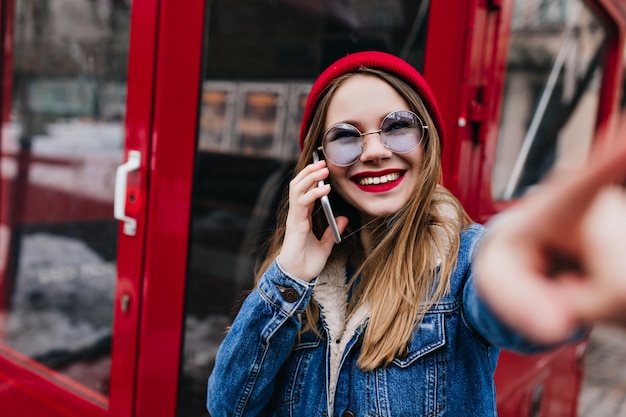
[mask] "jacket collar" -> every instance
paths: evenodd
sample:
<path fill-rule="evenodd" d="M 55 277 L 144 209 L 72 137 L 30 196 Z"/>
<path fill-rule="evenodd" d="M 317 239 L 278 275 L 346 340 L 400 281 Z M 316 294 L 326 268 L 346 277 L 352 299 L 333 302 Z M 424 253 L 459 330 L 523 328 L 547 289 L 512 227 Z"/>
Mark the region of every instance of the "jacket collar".
<path fill-rule="evenodd" d="M 366 302 L 348 317 L 347 312 L 348 301 L 347 264 L 345 257 L 338 257 L 329 261 L 319 276 L 313 292 L 313 297 L 319 305 L 322 324 L 328 335 L 329 351 L 327 378 L 329 401 L 330 408 L 336 387 L 339 370 L 348 347 L 353 345 L 352 341 L 357 339 L 363 331 L 371 314 L 370 306 Z M 441 264 L 442 255 L 436 248 L 440 248 L 446 257 L 450 248 L 450 243 L 441 227 L 433 226 L 433 232 L 434 238 L 431 242 L 436 254 L 437 265 Z M 440 214 L 445 217 L 458 219 L 454 207 L 445 201 L 439 205 Z"/>

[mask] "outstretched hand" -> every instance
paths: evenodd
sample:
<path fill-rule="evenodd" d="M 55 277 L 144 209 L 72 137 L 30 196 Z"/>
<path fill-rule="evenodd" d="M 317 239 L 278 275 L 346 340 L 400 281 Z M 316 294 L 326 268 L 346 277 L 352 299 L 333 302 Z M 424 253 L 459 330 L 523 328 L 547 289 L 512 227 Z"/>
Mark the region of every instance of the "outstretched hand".
<path fill-rule="evenodd" d="M 506 323 L 535 341 L 548 344 L 561 342 L 582 326 L 598 321 L 617 321 L 626 323 L 626 193 L 624 187 L 626 180 L 626 121 L 612 141 L 608 140 L 596 147 L 587 167 L 571 173 L 555 172 L 535 191 L 495 221 L 480 249 L 474 264 L 477 288 L 494 312 Z"/>

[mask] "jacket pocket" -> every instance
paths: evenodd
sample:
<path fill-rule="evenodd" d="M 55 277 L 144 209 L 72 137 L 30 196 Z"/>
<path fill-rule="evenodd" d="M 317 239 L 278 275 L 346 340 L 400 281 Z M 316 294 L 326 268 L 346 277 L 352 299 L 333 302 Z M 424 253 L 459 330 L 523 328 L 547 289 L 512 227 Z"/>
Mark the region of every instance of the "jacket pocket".
<path fill-rule="evenodd" d="M 311 364 L 315 357 L 320 355 L 319 349 L 324 349 L 320 345 L 322 341 L 320 337 L 311 332 L 307 332 L 301 336 L 293 347 L 289 358 L 281 370 L 277 378 L 273 402 L 278 410 L 286 408 L 291 409 L 300 403 L 302 395 L 304 389 L 311 389 L 311 383 L 314 382 L 309 374 L 311 371 L 315 375 L 315 371 L 310 369 Z M 313 378 L 320 378 L 323 386 L 323 373 L 322 376 L 316 375 Z"/>
<path fill-rule="evenodd" d="M 390 366 L 375 370 L 369 377 L 367 400 L 369 407 L 368 414 L 375 416 L 403 416 L 436 417 L 444 414 L 446 409 L 447 374 L 446 370 L 448 363 L 446 344 L 445 323 L 445 314 L 441 312 L 432 312 L 426 314 L 420 326 L 415 329 L 405 352 L 393 360 Z"/>
<path fill-rule="evenodd" d="M 419 327 L 417 327 L 403 355 L 394 359 L 392 363 L 401 368 L 405 368 L 411 366 L 414 362 L 428 354 L 445 345 L 446 341 L 445 335 L 444 318 L 444 313 L 429 313 L 425 315 L 423 320 Z"/>

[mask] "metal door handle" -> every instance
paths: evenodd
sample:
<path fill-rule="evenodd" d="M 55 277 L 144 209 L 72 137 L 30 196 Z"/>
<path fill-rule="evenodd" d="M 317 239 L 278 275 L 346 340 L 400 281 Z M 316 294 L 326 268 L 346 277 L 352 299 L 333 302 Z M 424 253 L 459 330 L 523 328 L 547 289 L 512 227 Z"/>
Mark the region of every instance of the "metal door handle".
<path fill-rule="evenodd" d="M 125 210 L 126 206 L 127 178 L 129 172 L 139 169 L 141 161 L 141 155 L 140 151 L 132 150 L 128 153 L 128 161 L 117 168 L 116 175 L 114 205 L 114 216 L 116 219 L 124 222 L 123 232 L 127 235 L 132 236 L 136 235 L 136 220 L 130 217 L 126 216 Z"/>

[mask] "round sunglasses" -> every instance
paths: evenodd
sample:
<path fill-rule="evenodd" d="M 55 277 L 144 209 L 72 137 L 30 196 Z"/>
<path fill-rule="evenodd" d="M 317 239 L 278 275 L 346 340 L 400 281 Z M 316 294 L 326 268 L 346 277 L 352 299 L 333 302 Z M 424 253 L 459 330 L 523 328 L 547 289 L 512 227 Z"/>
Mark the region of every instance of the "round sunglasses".
<path fill-rule="evenodd" d="M 407 110 L 400 110 L 389 113 L 383 120 L 380 129 L 373 131 L 362 133 L 353 125 L 346 123 L 342 123 L 331 126 L 325 133 L 322 140 L 322 146 L 318 149 L 323 151 L 326 159 L 338 166 L 349 166 L 356 162 L 362 154 L 364 147 L 363 136 L 379 133 L 384 146 L 393 152 L 401 154 L 411 152 L 420 144 L 425 132 L 428 128 L 416 114 Z"/>

